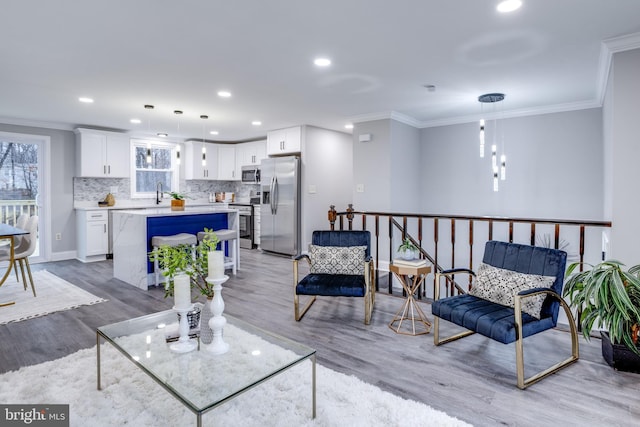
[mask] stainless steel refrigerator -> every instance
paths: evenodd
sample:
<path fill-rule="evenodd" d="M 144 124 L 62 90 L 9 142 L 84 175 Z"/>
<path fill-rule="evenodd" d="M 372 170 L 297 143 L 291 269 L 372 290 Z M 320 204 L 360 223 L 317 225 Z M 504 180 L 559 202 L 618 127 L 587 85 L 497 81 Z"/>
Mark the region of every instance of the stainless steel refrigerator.
<path fill-rule="evenodd" d="M 275 157 L 262 160 L 260 168 L 261 195 L 260 246 L 262 250 L 285 255 L 295 255 L 299 254 L 301 232 L 300 231 L 300 158 L 293 156 L 286 157 Z"/>

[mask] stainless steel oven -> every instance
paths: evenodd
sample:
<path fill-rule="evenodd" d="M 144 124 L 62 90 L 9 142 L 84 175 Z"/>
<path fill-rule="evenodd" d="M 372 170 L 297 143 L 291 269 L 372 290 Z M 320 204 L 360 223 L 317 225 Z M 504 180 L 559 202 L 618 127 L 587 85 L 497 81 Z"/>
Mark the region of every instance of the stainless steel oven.
<path fill-rule="evenodd" d="M 254 230 L 253 205 L 236 203 L 232 203 L 228 205 L 233 209 L 237 209 L 239 213 L 239 224 L 240 246 L 241 248 L 254 249 Z"/>

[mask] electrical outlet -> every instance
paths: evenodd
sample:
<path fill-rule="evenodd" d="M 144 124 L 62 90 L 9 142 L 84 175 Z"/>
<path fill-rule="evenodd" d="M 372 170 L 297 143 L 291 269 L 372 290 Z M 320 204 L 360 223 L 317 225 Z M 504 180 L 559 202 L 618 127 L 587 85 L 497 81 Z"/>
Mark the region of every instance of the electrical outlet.
<path fill-rule="evenodd" d="M 356 192 L 361 193 L 365 192 L 364 191 L 364 184 L 357 184 L 356 187 Z"/>
<path fill-rule="evenodd" d="M 111 186 L 110 188 L 110 192 L 115 195 L 116 194 L 118 193 L 118 186 Z"/>
<path fill-rule="evenodd" d="M 62 236 L 61 233 L 56 233 L 55 236 L 55 240 L 59 241 L 62 240 Z"/>

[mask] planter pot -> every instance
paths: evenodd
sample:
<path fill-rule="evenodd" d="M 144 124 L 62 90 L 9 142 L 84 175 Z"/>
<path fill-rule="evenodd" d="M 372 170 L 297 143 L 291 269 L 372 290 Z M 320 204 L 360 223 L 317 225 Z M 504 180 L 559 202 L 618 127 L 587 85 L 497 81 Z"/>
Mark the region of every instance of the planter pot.
<path fill-rule="evenodd" d="M 406 250 L 399 253 L 401 258 L 405 260 L 412 260 L 416 258 L 417 258 L 416 253 L 415 251 L 411 250 Z"/>
<path fill-rule="evenodd" d="M 173 199 L 171 201 L 171 210 L 176 211 L 183 211 L 185 206 L 185 200 L 181 200 Z"/>
<path fill-rule="evenodd" d="M 615 369 L 621 371 L 637 373 L 640 373 L 640 357 L 624 345 L 622 344 L 612 344 L 610 340 L 609 335 L 606 331 L 601 331 L 602 345 L 602 353 L 603 357 L 608 364 Z"/>

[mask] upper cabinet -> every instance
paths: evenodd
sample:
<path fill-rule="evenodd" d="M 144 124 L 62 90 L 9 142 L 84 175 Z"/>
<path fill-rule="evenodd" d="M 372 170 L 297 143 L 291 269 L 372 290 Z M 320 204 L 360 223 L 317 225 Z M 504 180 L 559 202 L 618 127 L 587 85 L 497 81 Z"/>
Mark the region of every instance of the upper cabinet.
<path fill-rule="evenodd" d="M 230 181 L 233 180 L 240 180 L 240 171 L 236 171 L 236 147 L 231 144 L 216 144 L 217 146 L 218 162 L 217 179 Z"/>
<path fill-rule="evenodd" d="M 301 126 L 267 132 L 267 155 L 276 155 L 296 153 L 301 152 L 302 138 Z"/>
<path fill-rule="evenodd" d="M 263 140 L 261 141 L 256 141 L 238 144 L 236 146 L 236 161 L 238 169 L 244 166 L 251 166 L 260 165 L 262 159 L 267 158 L 266 148 L 267 140 Z"/>
<path fill-rule="evenodd" d="M 130 143 L 128 135 L 119 133 L 80 128 L 74 130 L 76 134 L 76 177 L 97 177 L 126 178 L 130 177 Z"/>
<path fill-rule="evenodd" d="M 217 145 L 203 142 L 190 141 L 185 143 L 185 179 L 212 180 L 218 179 L 218 162 L 217 158 L 218 156 Z"/>

